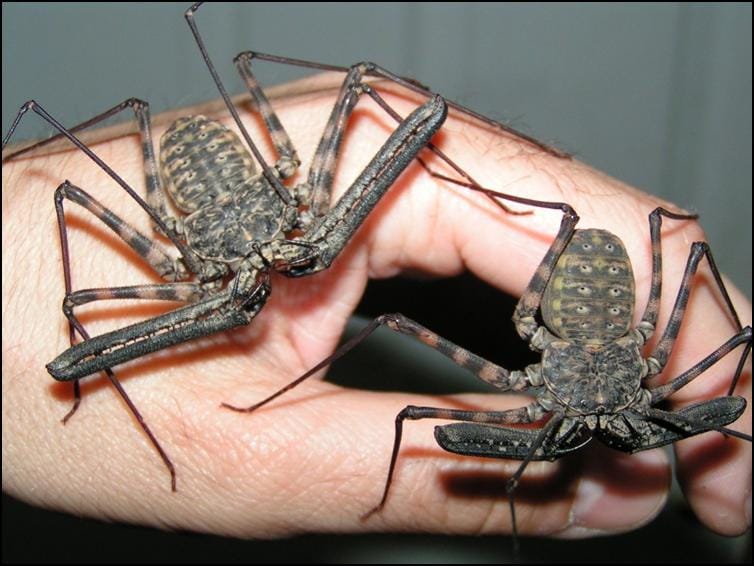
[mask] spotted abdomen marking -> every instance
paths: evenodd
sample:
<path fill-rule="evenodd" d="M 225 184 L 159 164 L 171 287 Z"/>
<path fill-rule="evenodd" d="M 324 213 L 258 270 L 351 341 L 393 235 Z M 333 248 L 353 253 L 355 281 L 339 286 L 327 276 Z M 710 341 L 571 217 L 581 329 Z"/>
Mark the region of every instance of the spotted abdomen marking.
<path fill-rule="evenodd" d="M 191 213 L 215 201 L 218 196 L 230 193 L 235 186 L 255 176 L 256 170 L 253 159 L 235 133 L 219 123 L 200 115 L 198 116 L 178 118 L 163 135 L 160 144 L 160 160 L 161 172 L 169 193 L 178 208 L 186 213 Z"/>
<path fill-rule="evenodd" d="M 628 333 L 632 319 L 635 295 L 635 286 L 631 264 L 623 244 L 619 238 L 605 230 L 590 229 L 576 231 L 557 263 L 542 298 L 541 309 L 544 322 L 551 332 L 564 339 L 582 345 L 603 345 Z"/>

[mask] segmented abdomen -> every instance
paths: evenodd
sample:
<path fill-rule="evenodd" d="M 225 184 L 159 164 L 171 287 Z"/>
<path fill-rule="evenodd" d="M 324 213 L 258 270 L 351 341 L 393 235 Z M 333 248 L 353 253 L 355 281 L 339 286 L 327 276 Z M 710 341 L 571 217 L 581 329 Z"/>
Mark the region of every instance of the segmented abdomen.
<path fill-rule="evenodd" d="M 178 118 L 163 135 L 160 144 L 160 156 L 161 172 L 170 194 L 178 208 L 187 213 L 193 212 L 213 202 L 219 195 L 230 194 L 233 188 L 240 183 L 253 177 L 256 173 L 255 167 L 252 157 L 234 133 L 216 121 L 200 116 Z"/>
<path fill-rule="evenodd" d="M 578 344 L 604 344 L 626 334 L 632 321 L 635 295 L 635 287 L 631 264 L 623 244 L 619 238 L 605 230 L 589 229 L 576 231 L 557 263 L 545 291 L 541 305 L 543 319 L 550 331 L 562 338 Z"/>

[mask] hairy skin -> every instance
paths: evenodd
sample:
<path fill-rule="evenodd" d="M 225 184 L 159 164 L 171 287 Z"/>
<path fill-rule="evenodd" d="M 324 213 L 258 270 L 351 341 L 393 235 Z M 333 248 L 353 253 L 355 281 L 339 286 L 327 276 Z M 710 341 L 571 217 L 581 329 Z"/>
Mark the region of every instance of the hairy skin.
<path fill-rule="evenodd" d="M 393 187 L 333 266 L 320 274 L 296 280 L 274 277 L 272 298 L 251 326 L 164 351 L 115 371 L 173 461 L 178 473 L 178 493 L 170 493 L 168 474 L 153 449 L 103 375 L 83 381 L 84 403 L 65 427 L 60 422 L 72 403 L 71 386 L 54 382 L 43 366 L 68 346 L 68 328 L 60 309 L 64 291 L 52 193 L 64 178 L 85 189 L 150 234 L 145 215 L 79 151 L 67 151 L 3 164 L 3 490 L 32 504 L 92 517 L 244 537 L 280 537 L 302 532 L 421 531 L 449 533 L 511 532 L 509 511 L 500 492 L 470 498 L 447 486 L 509 476 L 519 463 L 453 456 L 439 449 L 431 435 L 435 420 L 408 424 L 392 491 L 384 511 L 363 522 L 359 517 L 379 502 L 389 461 L 395 416 L 406 404 L 502 410 L 523 404 L 522 398 L 496 394 L 438 397 L 345 390 L 314 379 L 251 416 L 219 409 L 221 401 L 244 406 L 260 400 L 331 353 L 369 278 L 391 277 L 406 269 L 446 277 L 467 269 L 505 292 L 521 294 L 556 233 L 561 215 L 540 209 L 527 216 L 507 216 L 481 196 L 432 178 L 413 165 Z M 648 298 L 651 262 L 647 214 L 661 202 L 575 160 L 558 159 L 452 115 L 435 142 L 485 186 L 532 198 L 569 202 L 582 217 L 579 228 L 606 227 L 625 241 L 637 279 L 637 320 Z M 664 452 L 655 450 L 630 457 L 593 444 L 580 454 L 576 471 L 568 462 L 530 464 L 516 502 L 521 533 L 575 537 L 629 530 L 649 521 L 665 503 L 671 472 Z M 676 444 L 678 477 L 698 518 L 713 531 L 733 536 L 748 529 L 751 519 L 751 444 L 710 433 Z M 92 217 L 68 203 L 74 288 L 158 282 L 137 256 Z M 703 260 L 675 350 L 662 379 L 678 375 L 728 339 L 736 331 Z M 274 102 L 306 166 L 335 97 L 317 80 Z M 335 184 L 338 197 L 395 126 L 388 117 L 365 100 L 349 129 Z M 698 223 L 665 221 L 663 229 L 664 284 L 659 329 L 663 329 L 675 297 L 691 242 L 705 238 Z M 80 318 L 93 335 L 162 312 L 174 304 L 113 303 L 79 309 Z M 138 190 L 144 190 L 138 135 L 99 143 L 92 148 Z M 674 407 L 725 393 L 739 356 L 732 354 L 673 397 Z M 732 285 L 728 287 L 744 324 L 751 324 L 751 305 Z M 418 101 L 391 95 L 388 100 L 405 116 Z M 750 361 L 736 392 L 751 400 Z M 751 407 L 732 427 L 751 434 Z M 256 141 L 260 123 L 243 111 Z M 545 485 L 549 497 L 535 495 Z M 448 173 L 433 157 L 432 166 Z"/>

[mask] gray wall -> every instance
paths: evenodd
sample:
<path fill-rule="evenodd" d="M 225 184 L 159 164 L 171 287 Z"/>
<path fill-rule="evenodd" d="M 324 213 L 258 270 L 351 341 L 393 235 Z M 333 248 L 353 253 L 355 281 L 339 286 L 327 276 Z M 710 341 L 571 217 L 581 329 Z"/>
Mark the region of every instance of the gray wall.
<path fill-rule="evenodd" d="M 432 85 L 439 93 L 556 143 L 612 175 L 700 213 L 721 268 L 751 297 L 751 5 L 694 6 L 458 4 L 281 4 L 220 5 L 207 6 L 200 15 L 200 26 L 228 83 L 239 92 L 241 87 L 230 62 L 237 52 L 248 49 L 342 64 L 368 59 Z M 70 124 L 131 95 L 147 99 L 159 110 L 217 97 L 182 18 L 185 3 L 127 4 L 3 4 L 3 133 L 19 105 L 32 96 Z M 266 65 L 261 78 L 271 85 L 294 75 Z M 25 132 L 29 137 L 47 131 L 36 126 Z"/>

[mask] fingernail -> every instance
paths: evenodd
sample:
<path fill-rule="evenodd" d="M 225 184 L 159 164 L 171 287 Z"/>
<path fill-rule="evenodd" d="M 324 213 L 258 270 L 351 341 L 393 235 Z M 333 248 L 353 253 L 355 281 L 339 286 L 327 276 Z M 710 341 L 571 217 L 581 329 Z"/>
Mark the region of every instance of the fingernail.
<path fill-rule="evenodd" d="M 563 533 L 566 537 L 580 537 L 602 533 L 606 534 L 627 531 L 638 527 L 652 519 L 663 507 L 667 498 L 670 481 L 670 473 L 667 456 L 662 450 L 651 450 L 630 456 L 621 454 L 609 460 L 597 460 L 595 470 L 587 470 L 578 487 L 571 515 L 570 527 Z M 633 481 L 643 481 L 645 486 L 641 489 L 636 489 L 631 493 L 631 485 L 627 485 L 625 490 L 611 490 L 605 487 L 618 481 L 628 484 Z"/>
<path fill-rule="evenodd" d="M 573 506 L 570 511 L 569 526 L 557 536 L 564 538 L 585 538 L 607 534 L 603 529 L 599 529 L 586 525 L 592 514 L 592 509 L 597 506 L 604 495 L 605 491 L 601 484 L 588 478 L 582 478 L 577 488 Z"/>

